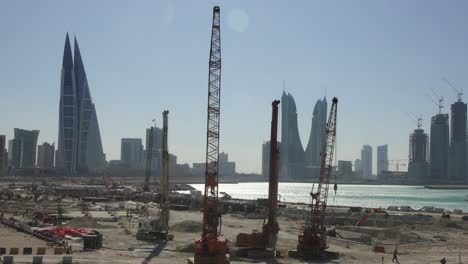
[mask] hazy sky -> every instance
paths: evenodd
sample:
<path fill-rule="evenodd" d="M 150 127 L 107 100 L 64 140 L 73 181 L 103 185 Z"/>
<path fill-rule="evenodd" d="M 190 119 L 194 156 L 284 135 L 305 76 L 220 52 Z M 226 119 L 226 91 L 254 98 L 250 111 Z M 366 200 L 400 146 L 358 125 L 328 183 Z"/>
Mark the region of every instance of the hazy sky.
<path fill-rule="evenodd" d="M 389 159 L 403 159 L 408 157 L 408 137 L 415 124 L 405 113 L 423 114 L 425 130 L 429 129 L 430 117 L 437 109 L 426 94 L 432 94 L 431 89 L 446 97 L 446 107 L 455 100 L 456 94 L 440 80 L 444 75 L 460 89 L 468 85 L 468 1 L 399 0 L 395 1 L 266 1 L 167 1 L 93 1 L 31 1 L 0 1 L 0 133 L 12 138 L 13 128 L 40 129 L 39 142 L 56 142 L 58 134 L 58 112 L 61 64 L 66 31 L 78 38 L 93 99 L 96 106 L 104 147 L 108 159 L 120 159 L 120 137 L 145 137 L 145 129 L 155 117 L 160 125 L 163 109 L 169 109 L 169 149 L 178 156 L 178 163 L 203 162 L 205 155 L 208 60 L 211 30 L 212 6 L 221 3 L 222 56 L 221 151 L 229 153 L 229 159 L 237 162 L 238 172 L 261 172 L 261 143 L 269 138 L 272 99 L 280 99 L 282 92 L 282 81 L 286 79 L 286 90 L 294 96 L 298 110 L 300 136 L 304 147 L 308 142 L 313 107 L 317 99 L 323 97 L 326 89 L 329 103 L 332 96 L 338 96 L 338 159 L 353 160 L 359 156 L 363 143 L 374 146 L 374 165 L 377 145 L 389 144 Z"/>

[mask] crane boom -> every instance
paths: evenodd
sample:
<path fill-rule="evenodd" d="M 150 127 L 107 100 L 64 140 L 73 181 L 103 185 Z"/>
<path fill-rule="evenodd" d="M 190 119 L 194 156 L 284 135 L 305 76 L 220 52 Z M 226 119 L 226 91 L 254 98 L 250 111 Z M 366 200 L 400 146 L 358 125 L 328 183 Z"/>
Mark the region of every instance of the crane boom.
<path fill-rule="evenodd" d="M 147 144 L 147 151 L 146 162 L 145 181 L 143 191 L 145 192 L 149 192 L 150 190 L 150 184 L 151 168 L 153 149 L 153 139 L 154 129 L 152 126 L 150 129 L 149 136 Z"/>
<path fill-rule="evenodd" d="M 310 214 L 306 222 L 303 234 L 299 235 L 298 247 L 297 247 L 299 254 L 302 258 L 309 259 L 320 257 L 326 248 L 326 241 L 325 214 L 327 203 L 329 187 L 334 151 L 336 136 L 336 129 L 337 107 L 338 100 L 335 96 L 333 99 L 325 134 L 321 155 L 321 163 L 320 174 L 317 191 L 312 190 L 310 194 L 312 199 Z"/>
<path fill-rule="evenodd" d="M 210 263 L 214 261 L 217 263 L 227 263 L 226 254 L 228 250 L 227 240 L 220 234 L 220 214 L 218 210 L 218 180 L 220 121 L 220 106 L 221 84 L 221 50 L 220 27 L 220 7 L 216 5 L 213 9 L 211 43 L 209 61 L 208 90 L 207 127 L 206 160 L 203 222 L 202 239 L 195 242 L 195 263 Z M 220 257 L 223 261 L 219 261 Z"/>

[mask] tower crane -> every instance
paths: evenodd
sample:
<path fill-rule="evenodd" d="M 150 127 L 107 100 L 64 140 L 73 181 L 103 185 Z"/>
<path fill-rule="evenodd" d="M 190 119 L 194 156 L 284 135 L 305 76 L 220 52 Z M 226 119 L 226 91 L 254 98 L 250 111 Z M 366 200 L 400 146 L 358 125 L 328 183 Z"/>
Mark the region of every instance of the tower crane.
<path fill-rule="evenodd" d="M 219 147 L 220 125 L 221 66 L 221 50 L 220 27 L 220 10 L 219 6 L 215 6 L 213 10 L 211 42 L 209 61 L 208 92 L 207 123 L 207 141 L 206 148 L 205 181 L 203 221 L 203 227 L 202 236 L 200 240 L 195 241 L 194 264 L 222 264 L 229 263 L 228 251 L 229 253 L 228 241 L 221 233 L 221 215 L 218 210 L 218 195 Z"/>
<path fill-rule="evenodd" d="M 326 247 L 327 249 L 326 240 L 325 213 L 326 210 L 330 179 L 332 171 L 332 166 L 336 135 L 337 106 L 338 100 L 335 96 L 332 101 L 332 104 L 326 129 L 324 141 L 322 149 L 320 174 L 317 191 L 312 190 L 310 194 L 312 200 L 310 205 L 311 209 L 304 228 L 303 233 L 299 235 L 298 240 L 297 251 L 289 251 L 290 256 L 305 259 L 318 259 L 324 257 Z"/>
<path fill-rule="evenodd" d="M 259 233 L 255 232 L 251 234 L 242 233 L 238 234 L 236 241 L 236 247 L 243 247 L 247 248 L 246 252 L 248 257 L 250 249 L 256 252 L 255 256 L 265 256 L 272 255 L 269 253 L 274 253 L 276 247 L 277 235 L 279 231 L 279 225 L 277 221 L 278 188 L 278 169 L 277 164 L 279 156 L 277 146 L 278 107 L 280 103 L 279 99 L 272 102 L 272 118 L 271 125 L 270 148 L 269 177 L 269 188 L 267 206 L 268 204 L 267 210 L 268 212 L 266 220 L 263 225 L 262 232 Z M 268 250 L 272 248 L 272 252 Z"/>
<path fill-rule="evenodd" d="M 463 90 L 459 90 L 456 88 L 455 87 L 446 77 L 444 77 L 441 79 L 457 93 L 458 102 L 462 102 Z"/>

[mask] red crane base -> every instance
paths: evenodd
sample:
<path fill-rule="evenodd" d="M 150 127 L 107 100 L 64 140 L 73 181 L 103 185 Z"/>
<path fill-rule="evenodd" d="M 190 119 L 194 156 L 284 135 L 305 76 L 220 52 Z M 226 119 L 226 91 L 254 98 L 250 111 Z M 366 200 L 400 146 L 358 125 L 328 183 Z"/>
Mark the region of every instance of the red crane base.
<path fill-rule="evenodd" d="M 292 256 L 295 257 L 309 260 L 322 259 L 324 256 L 324 252 L 327 247 L 326 242 L 326 233 L 315 233 L 310 230 L 305 230 L 303 234 L 298 237 L 297 253 L 294 253 L 298 256 Z M 290 255 L 294 254 L 290 252 Z"/>
<path fill-rule="evenodd" d="M 200 240 L 195 241 L 195 249 L 194 264 L 229 264 L 229 254 L 228 240 L 222 236 L 218 237 L 210 238 L 206 239 L 206 241 Z"/>

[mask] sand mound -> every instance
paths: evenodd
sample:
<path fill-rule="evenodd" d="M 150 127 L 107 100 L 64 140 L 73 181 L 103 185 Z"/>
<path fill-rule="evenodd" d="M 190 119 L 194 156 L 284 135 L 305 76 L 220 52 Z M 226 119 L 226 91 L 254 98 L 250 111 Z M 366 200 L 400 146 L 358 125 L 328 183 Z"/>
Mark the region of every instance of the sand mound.
<path fill-rule="evenodd" d="M 94 220 L 90 218 L 86 217 L 77 217 L 68 222 L 63 226 L 67 227 L 86 228 L 107 228 L 107 226 L 99 224 Z"/>
<path fill-rule="evenodd" d="M 202 230 L 202 223 L 190 220 L 186 220 L 171 226 L 170 230 L 176 231 L 179 232 L 183 232 L 194 233 L 201 232 Z"/>

